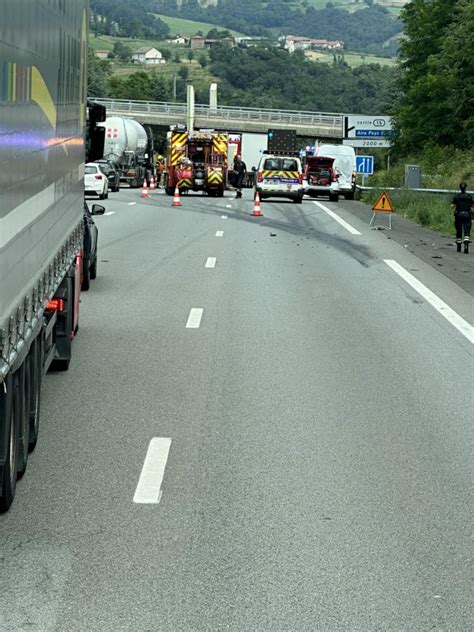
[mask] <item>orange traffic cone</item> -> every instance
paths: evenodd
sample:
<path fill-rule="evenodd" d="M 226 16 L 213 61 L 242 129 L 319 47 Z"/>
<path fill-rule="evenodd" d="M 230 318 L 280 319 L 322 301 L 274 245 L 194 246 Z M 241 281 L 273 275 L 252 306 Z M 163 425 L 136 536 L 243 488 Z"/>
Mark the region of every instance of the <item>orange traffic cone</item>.
<path fill-rule="evenodd" d="M 172 206 L 175 207 L 181 206 L 179 190 L 178 186 L 176 186 L 173 199 Z"/>
<path fill-rule="evenodd" d="M 144 179 L 143 186 L 141 194 L 142 199 L 143 198 L 148 198 L 150 197 L 148 191 L 146 179 Z"/>
<path fill-rule="evenodd" d="M 264 215 L 261 211 L 260 204 L 260 200 L 258 191 L 257 191 L 255 196 L 254 207 L 251 216 L 255 216 L 260 217 Z"/>
<path fill-rule="evenodd" d="M 150 185 L 150 191 L 155 191 L 156 187 L 155 186 L 155 181 L 153 176 L 151 176 Z"/>

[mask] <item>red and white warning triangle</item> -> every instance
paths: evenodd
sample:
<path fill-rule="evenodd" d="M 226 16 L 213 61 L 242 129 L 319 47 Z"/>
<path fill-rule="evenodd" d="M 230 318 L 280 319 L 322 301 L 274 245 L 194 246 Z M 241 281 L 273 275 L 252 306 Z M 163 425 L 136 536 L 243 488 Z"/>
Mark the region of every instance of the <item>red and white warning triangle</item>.
<path fill-rule="evenodd" d="M 382 192 L 376 201 L 372 208 L 373 211 L 384 212 L 395 212 L 395 209 L 387 193 Z"/>

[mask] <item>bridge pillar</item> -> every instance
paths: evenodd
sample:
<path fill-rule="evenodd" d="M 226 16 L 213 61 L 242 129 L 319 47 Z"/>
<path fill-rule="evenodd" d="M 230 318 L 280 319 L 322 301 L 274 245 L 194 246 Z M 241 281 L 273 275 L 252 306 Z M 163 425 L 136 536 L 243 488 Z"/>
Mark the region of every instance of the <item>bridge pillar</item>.
<path fill-rule="evenodd" d="M 211 112 L 215 112 L 217 109 L 217 83 L 211 83 L 210 88 L 209 103 Z"/>
<path fill-rule="evenodd" d="M 193 85 L 187 84 L 187 100 L 186 123 L 186 127 L 188 131 L 194 131 L 195 107 L 195 96 L 194 89 Z"/>

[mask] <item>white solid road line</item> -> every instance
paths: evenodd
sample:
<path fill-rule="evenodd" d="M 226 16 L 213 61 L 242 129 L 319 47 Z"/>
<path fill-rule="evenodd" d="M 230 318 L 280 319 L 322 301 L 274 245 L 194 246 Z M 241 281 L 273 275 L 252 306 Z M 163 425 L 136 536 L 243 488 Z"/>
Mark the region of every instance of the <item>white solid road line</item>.
<path fill-rule="evenodd" d="M 192 308 L 190 312 L 186 326 L 186 328 L 198 328 L 200 327 L 200 323 L 202 318 L 203 310 L 202 308 Z"/>
<path fill-rule="evenodd" d="M 319 207 L 329 215 L 336 221 L 353 235 L 361 235 L 361 233 L 354 228 L 347 222 L 341 218 L 335 213 L 331 210 L 322 204 L 316 201 L 312 202 Z"/>
<path fill-rule="evenodd" d="M 216 257 L 208 257 L 205 266 L 207 268 L 214 268 L 216 264 Z"/>
<path fill-rule="evenodd" d="M 171 438 L 153 438 L 150 442 L 143 466 L 133 499 L 133 502 L 140 504 L 159 504 L 161 497 L 161 486 L 168 457 L 171 442 Z"/>
<path fill-rule="evenodd" d="M 215 235 L 217 237 L 223 237 L 224 233 L 224 231 L 217 231 Z"/>
<path fill-rule="evenodd" d="M 403 267 L 394 260 L 384 260 L 387 265 L 391 268 L 405 281 L 423 297 L 427 301 L 447 320 L 472 343 L 474 343 L 474 328 L 435 294 L 419 281 Z"/>

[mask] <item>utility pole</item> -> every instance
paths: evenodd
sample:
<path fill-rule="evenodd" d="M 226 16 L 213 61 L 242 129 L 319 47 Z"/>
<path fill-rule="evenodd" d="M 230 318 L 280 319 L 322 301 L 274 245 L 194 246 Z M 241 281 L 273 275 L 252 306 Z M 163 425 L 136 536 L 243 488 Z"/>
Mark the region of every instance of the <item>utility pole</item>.
<path fill-rule="evenodd" d="M 173 101 L 175 102 L 177 98 L 177 78 L 176 74 L 173 74 Z"/>

